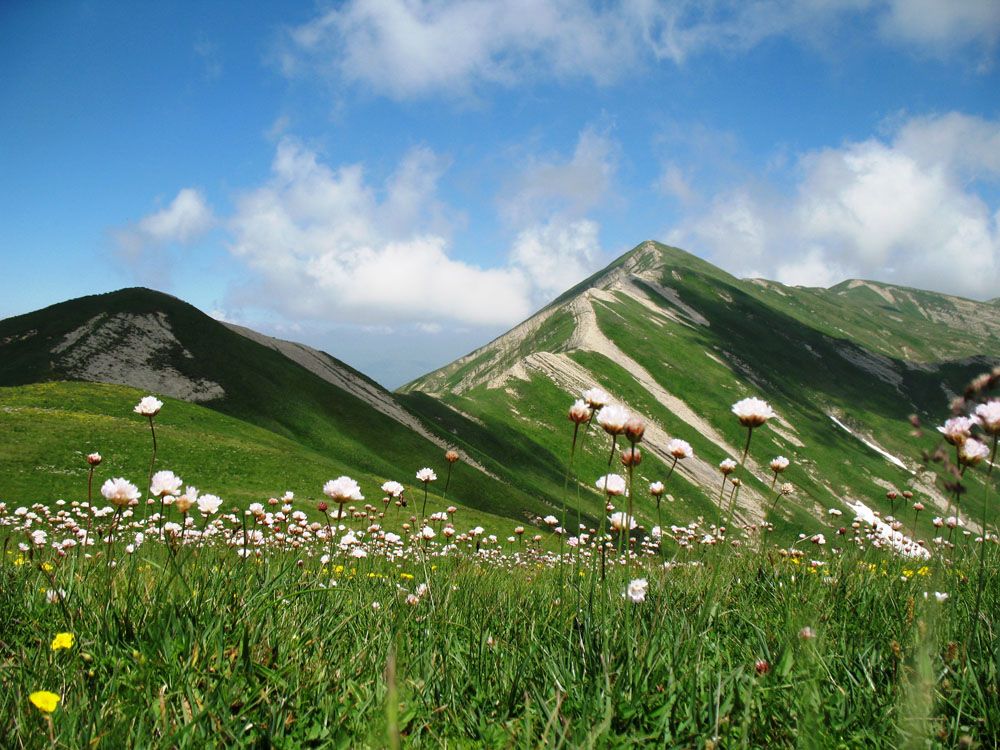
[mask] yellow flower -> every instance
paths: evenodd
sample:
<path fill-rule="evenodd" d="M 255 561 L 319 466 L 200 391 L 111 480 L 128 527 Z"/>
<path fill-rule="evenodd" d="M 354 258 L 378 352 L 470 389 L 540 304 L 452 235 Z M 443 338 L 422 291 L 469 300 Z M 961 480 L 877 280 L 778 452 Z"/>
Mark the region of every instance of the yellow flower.
<path fill-rule="evenodd" d="M 44 571 L 50 571 L 54 569 L 54 567 L 51 563 L 47 562 L 46 562 L 44 563 L 43 563 L 42 567 Z"/>
<path fill-rule="evenodd" d="M 411 574 L 406 573 L 402 573 L 401 572 L 400 577 L 406 579 L 412 579 L 415 577 Z"/>
<path fill-rule="evenodd" d="M 51 648 L 54 651 L 61 649 L 70 649 L 74 644 L 74 635 L 71 633 L 58 633 L 52 641 Z"/>
<path fill-rule="evenodd" d="M 37 691 L 30 694 L 29 701 L 43 712 L 50 713 L 55 710 L 60 700 L 60 696 L 47 691 Z"/>

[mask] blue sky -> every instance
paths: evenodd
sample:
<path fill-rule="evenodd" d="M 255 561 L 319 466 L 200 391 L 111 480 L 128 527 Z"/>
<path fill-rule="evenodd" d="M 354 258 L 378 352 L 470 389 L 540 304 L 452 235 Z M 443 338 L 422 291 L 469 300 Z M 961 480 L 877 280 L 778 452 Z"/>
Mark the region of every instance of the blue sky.
<path fill-rule="evenodd" d="M 577 281 L 647 238 L 678 245 L 735 274 L 824 287 L 857 276 L 988 300 L 1000 295 L 1000 0 L 605 1 L 559 0 L 350 0 L 334 3 L 11 1 L 0 4 L 0 241 L 0 318 L 76 297 L 140 284 L 176 295 L 217 317 L 322 348 L 392 388 L 448 362 L 508 329 Z"/>

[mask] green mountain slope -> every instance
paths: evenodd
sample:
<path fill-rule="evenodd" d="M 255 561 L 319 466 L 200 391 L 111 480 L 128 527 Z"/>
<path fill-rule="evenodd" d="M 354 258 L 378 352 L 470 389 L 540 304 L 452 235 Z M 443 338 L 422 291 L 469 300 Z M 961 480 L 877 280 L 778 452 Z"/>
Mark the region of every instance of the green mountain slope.
<path fill-rule="evenodd" d="M 769 459 L 781 453 L 794 462 L 783 478 L 796 486 L 792 500 L 783 500 L 775 520 L 781 533 L 791 534 L 832 523 L 825 511 L 855 499 L 887 511 L 886 489 L 909 487 L 929 505 L 943 508 L 943 499 L 926 476 L 917 473 L 919 450 L 929 444 L 914 437 L 906 418 L 915 412 L 929 425 L 943 422 L 950 395 L 996 360 L 1000 314 L 985 304 L 871 282 L 846 282 L 830 290 L 791 288 L 771 282 L 737 279 L 683 251 L 647 241 L 506 334 L 465 357 L 400 389 L 408 406 L 447 427 L 458 413 L 487 433 L 515 430 L 531 445 L 566 456 L 572 430 L 565 411 L 583 389 L 597 385 L 650 421 L 637 483 L 665 478 L 671 462 L 665 444 L 674 436 L 692 443 L 696 457 L 682 462 L 668 484 L 670 520 L 685 523 L 700 514 L 713 519 L 722 483 L 717 464 L 726 457 L 740 458 L 746 433 L 728 409 L 746 395 L 768 399 L 780 417 L 754 433 L 748 481 L 740 495 L 745 522 L 763 518 L 770 499 Z M 607 470 L 608 438 L 594 433 L 578 463 L 578 475 L 586 487 Z M 656 518 L 650 498 L 637 495 L 640 517 L 650 523 Z M 971 493 L 967 511 L 976 513 L 975 493 Z M 452 408 L 430 410 L 432 401 Z"/>
<path fill-rule="evenodd" d="M 108 294 L 81 298 L 0 322 L 0 385 L 11 386 L 66 380 L 117 383 L 197 403 L 290 441 L 309 454 L 329 456 L 338 470 L 358 479 L 369 501 L 381 500 L 380 484 L 390 478 L 411 486 L 415 471 L 429 465 L 444 477 L 444 451 L 454 443 L 441 429 L 410 414 L 383 388 L 326 354 L 222 324 L 176 298 L 145 289 L 128 289 Z M 513 517 L 548 512 L 550 507 L 542 498 L 500 479 L 488 466 L 493 459 L 465 452 L 465 460 L 456 465 L 450 493 L 453 502 Z M 39 455 L 33 459 L 39 465 L 56 465 Z M 122 414 L 120 404 L 110 416 Z"/>

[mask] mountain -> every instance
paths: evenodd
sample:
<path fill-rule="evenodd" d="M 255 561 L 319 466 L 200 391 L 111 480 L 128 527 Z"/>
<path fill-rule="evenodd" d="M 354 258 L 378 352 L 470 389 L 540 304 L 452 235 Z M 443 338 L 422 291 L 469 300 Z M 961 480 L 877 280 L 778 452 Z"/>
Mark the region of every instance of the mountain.
<path fill-rule="evenodd" d="M 292 445 L 324 472 L 293 488 L 317 497 L 324 481 L 342 472 L 359 480 L 369 503 L 381 499 L 380 484 L 390 478 L 412 487 L 415 470 L 427 465 L 444 474 L 444 451 L 454 445 L 446 432 L 408 411 L 393 394 L 331 356 L 299 344 L 274 339 L 244 328 L 221 323 L 175 297 L 139 287 L 67 301 L 38 311 L 0 321 L 0 386 L 5 386 L 0 424 L 18 432 L 20 473 L 0 466 L 0 488 L 37 486 L 23 480 L 35 470 L 58 475 L 73 468 L 57 465 L 40 451 L 53 449 L 46 435 L 35 434 L 34 428 L 77 435 L 74 425 L 93 423 L 94 409 L 73 389 L 31 388 L 38 384 L 83 381 L 127 386 L 196 405 L 181 410 L 187 420 L 210 432 L 229 431 L 240 422 L 280 439 L 291 466 L 299 463 Z M 497 475 L 505 473 L 491 458 L 457 446 L 464 460 L 456 467 L 448 501 L 496 514 L 522 517 L 549 513 L 551 507 L 544 499 Z M 106 395 L 124 393 L 110 387 L 87 391 L 89 399 L 112 411 L 108 418 L 126 417 L 134 431 L 148 441 L 148 425 L 131 414 L 132 403 L 113 405 Z M 42 482 L 50 491 L 71 492 L 80 486 L 67 478 L 64 483 Z M 277 485 L 253 487 L 254 492 L 276 493 L 293 487 Z M 256 475 L 251 467 L 225 466 L 238 477 Z M 156 421 L 171 423 L 170 408 L 165 408 Z M 183 467 L 169 462 L 160 468 L 170 468 L 186 478 Z M 66 410 L 65 420 L 52 422 L 52 413 Z M 45 413 L 45 419 L 23 419 L 24 415 Z M 207 492 L 213 478 L 198 479 Z M 260 500 L 248 489 L 237 494 Z M 98 439 L 86 450 L 102 450 Z M 212 413 L 229 418 L 224 426 Z"/>
<path fill-rule="evenodd" d="M 770 402 L 779 416 L 753 434 L 747 480 L 739 497 L 745 521 L 763 518 L 771 498 L 769 460 L 780 453 L 793 461 L 779 480 L 794 483 L 795 495 L 780 504 L 776 523 L 785 534 L 829 524 L 828 509 L 844 510 L 846 501 L 859 500 L 888 512 L 887 489 L 910 489 L 928 505 L 943 510 L 946 502 L 918 461 L 921 449 L 934 445 L 933 435 L 914 436 L 907 417 L 916 413 L 925 424 L 940 424 L 947 415 L 949 401 L 974 376 L 1000 362 L 1000 309 L 988 304 L 875 282 L 850 280 L 829 289 L 791 287 L 759 279 L 741 280 L 679 249 L 647 241 L 564 294 L 528 320 L 478 350 L 399 389 L 403 403 L 447 429 L 475 436 L 518 433 L 523 450 L 568 453 L 572 425 L 565 419 L 568 406 L 584 389 L 597 385 L 648 421 L 637 486 L 666 477 L 672 460 L 665 449 L 670 438 L 682 438 L 692 444 L 696 457 L 680 461 L 666 488 L 675 502 L 666 511 L 673 521 L 687 522 L 700 515 L 713 519 L 722 484 L 718 463 L 728 456 L 740 460 L 747 434 L 730 411 L 732 403 L 752 395 Z M 592 432 L 574 471 L 587 487 L 608 470 L 608 439 Z M 650 522 L 655 516 L 650 497 L 636 492 L 640 518 Z M 981 495 L 969 493 L 965 510 L 977 515 Z"/>

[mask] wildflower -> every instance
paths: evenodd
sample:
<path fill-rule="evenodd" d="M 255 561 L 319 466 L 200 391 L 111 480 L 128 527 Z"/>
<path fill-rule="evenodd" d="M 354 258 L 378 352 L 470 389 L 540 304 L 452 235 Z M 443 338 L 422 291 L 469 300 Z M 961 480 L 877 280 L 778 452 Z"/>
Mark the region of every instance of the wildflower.
<path fill-rule="evenodd" d="M 51 589 L 46 592 L 46 601 L 51 604 L 56 603 L 61 600 L 65 601 L 67 597 L 66 590 L 59 588 L 61 589 Z"/>
<path fill-rule="evenodd" d="M 746 398 L 733 405 L 731 410 L 738 418 L 741 425 L 752 428 L 763 425 L 767 420 L 775 416 L 772 407 L 766 402 L 758 398 Z"/>
<path fill-rule="evenodd" d="M 828 514 L 834 516 L 838 516 L 842 515 L 842 511 L 836 508 L 831 508 L 828 510 Z"/>
<path fill-rule="evenodd" d="M 598 423 L 608 434 L 617 435 L 624 433 L 626 424 L 629 420 L 630 416 L 628 411 L 624 407 L 614 404 L 604 407 L 599 413 L 597 419 Z"/>
<path fill-rule="evenodd" d="M 639 417 L 631 417 L 626 423 L 624 427 L 624 433 L 626 437 L 630 442 L 635 443 L 640 442 L 643 438 L 645 427 L 644 421 Z"/>
<path fill-rule="evenodd" d="M 42 711 L 46 713 L 50 713 L 54 711 L 60 701 L 60 696 L 48 691 L 38 691 L 30 693 L 29 698 L 30 702 Z"/>
<path fill-rule="evenodd" d="M 202 514 L 207 516 L 212 515 L 217 512 L 223 501 L 221 498 L 211 494 L 207 494 L 199 497 L 198 496 L 197 503 L 199 510 Z"/>
<path fill-rule="evenodd" d="M 198 489 L 192 486 L 188 486 L 183 494 L 179 496 L 175 502 L 177 509 L 182 513 L 186 514 L 195 503 L 200 502 Z"/>
<path fill-rule="evenodd" d="M 990 451 L 987 445 L 971 437 L 958 447 L 958 458 L 961 463 L 970 466 L 974 466 L 984 459 L 988 457 Z"/>
<path fill-rule="evenodd" d="M 88 464 L 92 466 L 96 466 L 100 464 L 102 460 L 100 453 L 95 452 L 87 455 L 87 460 Z"/>
<path fill-rule="evenodd" d="M 416 606 L 420 601 L 417 595 L 410 593 L 406 598 L 406 603 L 411 606 Z"/>
<path fill-rule="evenodd" d="M 733 473 L 736 469 L 738 465 L 736 461 L 730 458 L 725 458 L 719 465 L 720 470 L 724 476 Z"/>
<path fill-rule="evenodd" d="M 372 609 L 376 611 L 380 610 L 381 606 L 380 602 L 376 601 L 373 601 L 371 605 Z"/>
<path fill-rule="evenodd" d="M 608 495 L 621 495 L 625 493 L 626 489 L 626 482 L 625 478 L 617 474 L 609 474 L 599 478 L 596 483 L 597 487 L 602 490 Z"/>
<path fill-rule="evenodd" d="M 788 458 L 780 455 L 770 461 L 770 468 L 775 474 L 780 473 L 787 469 L 790 463 Z"/>
<path fill-rule="evenodd" d="M 394 481 L 387 481 L 381 486 L 381 490 L 386 493 L 389 497 L 398 498 L 403 494 L 404 488 L 401 483 Z"/>
<path fill-rule="evenodd" d="M 578 399 L 574 403 L 569 409 L 568 418 L 576 424 L 583 424 L 589 422 L 592 416 L 592 411 L 585 401 Z"/>
<path fill-rule="evenodd" d="M 421 537 L 425 540 L 429 540 L 433 539 L 436 535 L 433 529 L 429 526 L 424 526 L 421 531 Z"/>
<path fill-rule="evenodd" d="M 150 486 L 150 495 L 162 498 L 168 495 L 175 496 L 179 495 L 182 482 L 181 478 L 176 476 L 172 471 L 164 470 L 155 473 L 152 478 Z"/>
<path fill-rule="evenodd" d="M 657 481 L 650 484 L 649 490 L 651 495 L 658 497 L 664 494 L 665 490 L 665 486 L 661 481 Z"/>
<path fill-rule="evenodd" d="M 74 635 L 71 633 L 58 633 L 53 640 L 51 644 L 51 650 L 56 651 L 62 649 L 70 649 L 74 644 Z"/>
<path fill-rule="evenodd" d="M 648 581 L 644 578 L 631 580 L 623 596 L 628 598 L 634 603 L 639 603 L 645 601 L 648 587 Z"/>
<path fill-rule="evenodd" d="M 330 480 L 325 483 L 323 489 L 323 493 L 329 496 L 336 502 L 341 505 L 349 501 L 360 501 L 365 499 L 360 492 L 360 487 L 356 481 L 346 476 L 341 476 L 334 480 Z"/>
<path fill-rule="evenodd" d="M 640 465 L 642 458 L 642 454 L 639 449 L 630 447 L 621 451 L 621 458 L 622 462 L 625 467 L 634 467 Z"/>
<path fill-rule="evenodd" d="M 1000 433 L 1000 400 L 993 399 L 985 403 L 977 406 L 975 413 L 984 431 L 990 434 L 995 434 Z"/>
<path fill-rule="evenodd" d="M 816 637 L 815 631 L 809 626 L 804 626 L 799 632 L 799 638 L 803 640 L 810 640 Z"/>
<path fill-rule="evenodd" d="M 434 471 L 430 468 L 425 467 L 419 470 L 416 474 L 416 478 L 417 480 L 426 484 L 437 480 L 437 477 Z"/>
<path fill-rule="evenodd" d="M 137 487 L 123 478 L 107 479 L 102 486 L 101 491 L 102 495 L 110 502 L 119 507 L 124 507 L 139 497 L 139 491 Z"/>
<path fill-rule="evenodd" d="M 951 444 L 960 447 L 971 435 L 971 429 L 977 423 L 976 419 L 963 416 L 949 418 L 943 426 L 937 427 L 938 431 L 942 433 L 946 441 Z"/>
<path fill-rule="evenodd" d="M 683 459 L 693 457 L 693 449 L 687 441 L 675 438 L 669 441 L 666 447 L 667 452 L 675 459 Z"/>
<path fill-rule="evenodd" d="M 626 525 L 626 517 L 627 519 L 629 530 L 637 528 L 637 524 L 634 517 L 622 512 L 614 512 L 609 518 L 610 525 L 613 530 L 620 531 L 624 529 Z"/>
<path fill-rule="evenodd" d="M 771 667 L 767 661 L 763 659 L 758 659 L 755 664 L 755 672 L 757 676 L 762 676 L 770 671 Z"/>
<path fill-rule="evenodd" d="M 949 594 L 945 592 L 933 592 L 935 600 L 939 603 L 943 603 L 949 598 Z M 924 598 L 927 599 L 929 598 L 930 592 L 924 591 Z"/>
<path fill-rule="evenodd" d="M 583 392 L 582 396 L 584 401 L 593 409 L 601 409 L 606 406 L 611 402 L 610 396 L 603 390 L 595 387 Z"/>
<path fill-rule="evenodd" d="M 445 455 L 445 459 L 450 463 L 453 463 L 459 460 L 459 455 L 457 451 L 453 450 L 448 450 Z"/>
<path fill-rule="evenodd" d="M 553 515 L 548 515 L 543 519 L 546 524 L 550 526 L 554 526 L 558 524 L 558 519 Z"/>
<path fill-rule="evenodd" d="M 143 416 L 152 417 L 157 415 L 163 406 L 163 402 L 152 396 L 145 396 L 134 408 L 134 412 Z"/>

